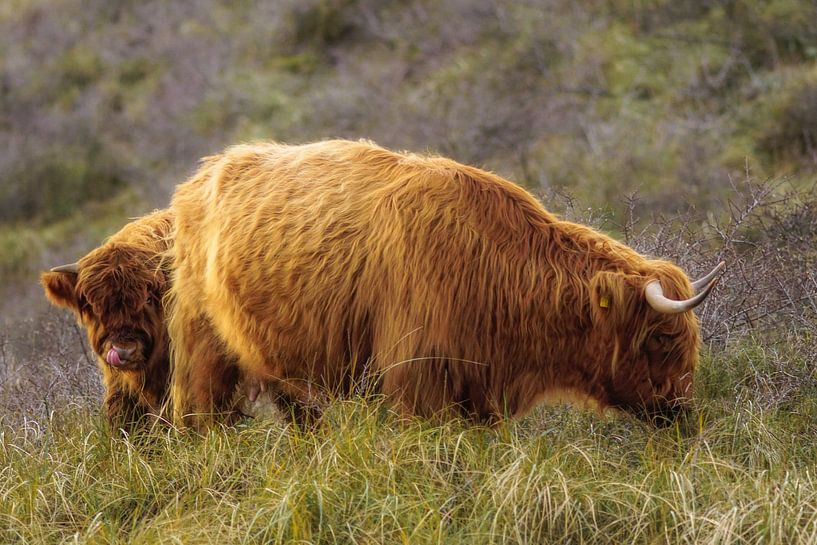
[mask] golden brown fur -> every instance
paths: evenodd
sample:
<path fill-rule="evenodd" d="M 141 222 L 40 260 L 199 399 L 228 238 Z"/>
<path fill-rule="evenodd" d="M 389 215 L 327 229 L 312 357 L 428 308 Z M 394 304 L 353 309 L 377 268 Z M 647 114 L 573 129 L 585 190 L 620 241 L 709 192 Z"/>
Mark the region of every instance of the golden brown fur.
<path fill-rule="evenodd" d="M 177 189 L 171 205 L 177 218 L 169 326 L 175 365 L 172 392 L 177 416 L 192 412 L 230 412 L 230 394 L 241 371 L 268 384 L 299 413 L 318 402 L 325 393 L 348 393 L 352 385 L 376 375 L 380 391 L 404 412 L 428 416 L 454 411 L 478 421 L 491 422 L 503 417 L 522 415 L 543 398 L 564 392 L 635 413 L 671 412 L 689 397 L 699 349 L 698 324 L 694 314 L 665 315 L 656 313 L 643 300 L 645 283 L 658 278 L 668 297 L 689 297 L 692 289 L 684 272 L 668 262 L 646 259 L 624 245 L 585 226 L 559 220 L 523 189 L 493 174 L 443 158 L 395 153 L 366 142 L 329 141 L 301 146 L 266 144 L 236 146 L 205 160 L 197 173 Z"/>
<path fill-rule="evenodd" d="M 90 344 L 96 353 L 105 388 L 105 408 L 112 424 L 127 426 L 146 413 L 160 414 L 167 397 L 169 382 L 169 363 L 168 340 L 162 302 L 168 279 L 168 271 L 162 267 L 161 260 L 168 247 L 173 222 L 170 210 L 161 210 L 133 221 L 79 261 L 79 273 L 49 272 L 41 274 L 41 282 L 50 301 L 73 311 L 86 328 Z M 106 354 L 114 344 L 134 350 L 133 358 L 117 369 L 105 361 Z"/>

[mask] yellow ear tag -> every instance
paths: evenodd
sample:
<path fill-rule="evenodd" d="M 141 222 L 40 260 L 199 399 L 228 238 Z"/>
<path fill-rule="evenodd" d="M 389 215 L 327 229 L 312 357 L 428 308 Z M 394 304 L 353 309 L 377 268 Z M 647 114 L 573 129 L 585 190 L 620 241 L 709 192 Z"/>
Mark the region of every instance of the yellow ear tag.
<path fill-rule="evenodd" d="M 599 302 L 599 306 L 602 308 L 609 308 L 610 304 L 610 300 L 608 296 L 601 296 Z"/>

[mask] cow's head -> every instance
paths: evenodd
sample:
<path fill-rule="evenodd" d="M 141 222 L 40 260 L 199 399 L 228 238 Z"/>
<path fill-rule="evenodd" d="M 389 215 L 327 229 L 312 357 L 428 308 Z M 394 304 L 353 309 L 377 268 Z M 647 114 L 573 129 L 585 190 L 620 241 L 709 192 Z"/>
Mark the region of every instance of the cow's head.
<path fill-rule="evenodd" d="M 591 299 L 594 330 L 601 332 L 605 354 L 599 354 L 607 404 L 659 424 L 670 422 L 688 405 L 692 398 L 693 376 L 697 364 L 700 344 L 698 320 L 692 310 L 704 300 L 717 282 L 717 276 L 725 264 L 720 264 L 706 277 L 692 284 L 681 269 L 665 261 L 648 261 L 646 270 L 635 275 L 618 272 L 598 272 L 591 281 Z"/>
<path fill-rule="evenodd" d="M 167 337 L 163 317 L 162 298 L 165 290 L 166 276 L 161 267 L 157 255 L 137 246 L 119 243 L 109 243 L 91 252 L 75 264 L 58 267 L 40 276 L 48 298 L 53 304 L 71 309 L 86 328 L 91 346 L 103 365 L 118 371 L 140 371 L 151 363 L 167 357 Z"/>

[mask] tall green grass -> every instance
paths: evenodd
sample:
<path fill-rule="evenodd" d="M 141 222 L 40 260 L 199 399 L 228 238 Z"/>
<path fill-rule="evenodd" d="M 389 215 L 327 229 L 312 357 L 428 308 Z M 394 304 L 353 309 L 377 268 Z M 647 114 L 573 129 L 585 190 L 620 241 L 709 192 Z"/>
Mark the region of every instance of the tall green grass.
<path fill-rule="evenodd" d="M 359 400 L 334 402 L 315 431 L 300 431 L 277 419 L 255 419 L 235 428 L 215 429 L 203 436 L 165 428 L 130 437 L 110 433 L 100 416 L 80 408 L 58 411 L 42 426 L 5 427 L 0 436 L 0 543 L 753 543 L 815 543 L 817 537 L 817 449 L 813 440 L 817 422 L 817 398 L 797 394 L 791 404 L 762 403 L 747 396 L 760 357 L 757 350 L 745 349 L 732 356 L 705 359 L 697 410 L 675 426 L 657 430 L 626 417 L 601 416 L 566 407 L 544 408 L 525 419 L 494 430 L 470 426 L 459 421 L 437 426 L 425 421 L 401 421 L 380 402 Z"/>

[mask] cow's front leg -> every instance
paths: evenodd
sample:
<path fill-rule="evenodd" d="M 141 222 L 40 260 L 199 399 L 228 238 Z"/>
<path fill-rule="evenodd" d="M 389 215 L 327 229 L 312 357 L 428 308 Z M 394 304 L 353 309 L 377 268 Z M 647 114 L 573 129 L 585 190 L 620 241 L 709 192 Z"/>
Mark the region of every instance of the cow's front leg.
<path fill-rule="evenodd" d="M 127 432 L 131 432 L 135 427 L 139 420 L 144 417 L 145 412 L 144 408 L 139 405 L 138 400 L 123 391 L 119 389 L 109 389 L 106 393 L 104 402 L 104 406 L 111 430 L 123 429 Z"/>

